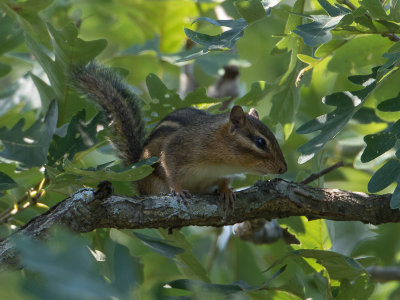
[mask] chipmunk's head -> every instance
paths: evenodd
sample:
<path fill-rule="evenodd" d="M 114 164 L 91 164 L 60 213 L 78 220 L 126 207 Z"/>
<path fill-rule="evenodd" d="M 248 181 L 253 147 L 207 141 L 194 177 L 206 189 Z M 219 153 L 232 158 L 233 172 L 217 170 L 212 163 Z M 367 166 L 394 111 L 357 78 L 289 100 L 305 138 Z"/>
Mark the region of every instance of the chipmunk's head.
<path fill-rule="evenodd" d="M 249 173 L 264 174 L 281 174 L 287 172 L 287 165 L 279 145 L 275 137 L 268 127 L 260 121 L 257 111 L 253 108 L 246 115 L 241 106 L 234 106 L 230 113 L 230 134 L 232 138 L 232 150 L 237 158 L 234 163 L 246 169 Z"/>

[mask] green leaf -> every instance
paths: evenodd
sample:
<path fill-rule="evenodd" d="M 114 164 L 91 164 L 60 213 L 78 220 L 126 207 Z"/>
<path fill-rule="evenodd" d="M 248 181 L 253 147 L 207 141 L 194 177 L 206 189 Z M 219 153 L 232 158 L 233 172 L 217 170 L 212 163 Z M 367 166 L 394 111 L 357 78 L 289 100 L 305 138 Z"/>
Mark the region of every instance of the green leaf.
<path fill-rule="evenodd" d="M 187 107 L 193 105 L 207 103 L 219 103 L 225 99 L 218 99 L 212 98 L 207 96 L 204 88 L 199 88 L 188 94 L 183 101 L 178 94 L 173 90 L 169 89 L 161 80 L 157 75 L 153 74 L 149 74 L 146 78 L 146 82 L 148 90 L 152 100 L 149 104 L 149 110 L 153 116 L 157 121 L 166 116 L 166 115 L 179 108 Z"/>
<path fill-rule="evenodd" d="M 57 97 L 54 90 L 44 81 L 43 80 L 32 73 L 29 73 L 39 93 L 43 109 L 48 108 L 48 107 L 53 100 L 57 99 Z"/>
<path fill-rule="evenodd" d="M 291 294 L 295 295 L 301 299 L 305 299 L 305 291 L 306 287 L 304 285 L 304 280 L 297 274 L 296 274 L 288 280 L 283 284 L 278 286 L 270 289 L 281 291 L 284 291 Z M 315 285 L 315 280 L 314 283 Z"/>
<path fill-rule="evenodd" d="M 113 181 L 136 181 L 141 179 L 147 176 L 152 173 L 153 169 L 148 164 L 154 163 L 154 158 L 147 160 L 147 164 L 143 164 L 137 168 L 135 165 L 125 170 L 118 172 L 113 172 L 110 168 L 106 168 L 108 164 L 101 165 L 96 169 L 90 168 L 86 170 L 79 169 L 73 165 L 70 161 L 66 160 L 64 166 L 65 172 L 55 177 L 57 182 L 62 183 L 78 181 L 82 184 L 96 185 L 99 182 L 104 180 Z"/>
<path fill-rule="evenodd" d="M 66 158 L 71 161 L 77 152 L 83 151 L 88 149 L 98 142 L 96 135 L 97 135 L 97 126 L 104 123 L 102 115 L 98 114 L 89 122 L 85 123 L 86 115 L 84 109 L 75 115 L 68 124 L 68 128 L 66 134 L 62 136 L 55 134 L 49 149 L 48 158 L 48 164 L 53 165 L 62 158 Z"/>
<path fill-rule="evenodd" d="M 312 22 L 305 24 L 300 25 L 296 27 L 297 29 L 292 31 L 302 37 L 305 44 L 312 47 L 322 44 L 327 43 L 332 39 L 332 34 L 329 32 L 336 27 L 343 18 L 345 16 L 343 15 L 334 16 L 334 17 L 322 15 L 310 15 L 309 17 L 312 21 Z"/>
<path fill-rule="evenodd" d="M 36 294 L 41 296 L 40 299 L 54 299 L 61 295 L 69 299 L 107 299 L 118 296 L 118 292 L 113 289 L 99 273 L 94 260 L 89 251 L 86 244 L 80 239 L 65 231 L 53 230 L 54 235 L 48 244 L 29 239 L 27 237 L 15 239 L 16 249 L 20 255 L 21 263 L 27 271 L 32 272 L 34 276 L 28 273 L 27 281 L 29 282 L 28 289 Z"/>
<path fill-rule="evenodd" d="M 361 264 L 364 268 L 368 268 L 369 266 L 378 265 L 379 263 L 379 258 L 375 256 L 369 256 L 365 257 L 355 258 L 355 260 Z"/>
<path fill-rule="evenodd" d="M 377 79 L 379 80 L 385 76 L 387 74 L 393 70 L 393 68 L 400 66 L 400 45 L 399 43 L 395 43 L 387 52 L 382 55 L 383 57 L 387 59 L 386 63 L 379 67 Z"/>
<path fill-rule="evenodd" d="M 292 285 L 286 284 L 277 287 L 270 285 L 271 281 L 283 273 L 287 266 L 283 266 L 268 280 L 260 286 L 249 285 L 246 281 L 240 280 L 235 282 L 231 284 L 220 284 L 208 283 L 201 281 L 197 280 L 181 279 L 172 281 L 167 283 L 173 288 L 180 289 L 191 291 L 200 291 L 208 293 L 218 293 L 224 295 L 231 295 L 237 293 L 260 291 L 265 290 L 269 290 L 284 291 L 300 297 L 304 296 L 304 292 L 302 288 L 301 283 L 296 275 L 293 279 Z"/>
<path fill-rule="evenodd" d="M 15 48 L 23 42 L 24 40 L 23 32 L 19 26 L 16 26 L 12 19 L 6 14 L 2 14 L 0 17 L 0 55 L 9 51 Z M 0 73 L 1 75 L 1 70 Z"/>
<path fill-rule="evenodd" d="M 375 283 L 370 280 L 369 276 L 360 276 L 357 280 L 353 281 L 347 280 L 342 280 L 340 286 L 339 292 L 336 298 L 334 299 L 369 299 L 371 295 L 374 291 Z"/>
<path fill-rule="evenodd" d="M 361 124 L 368 124 L 373 122 L 377 122 L 377 123 L 381 122 L 385 122 L 377 116 L 375 112 L 375 109 L 366 107 L 362 107 L 354 114 L 352 119 L 355 120 Z"/>
<path fill-rule="evenodd" d="M 114 288 L 126 297 L 128 297 L 131 289 L 140 285 L 143 281 L 143 265 L 139 263 L 138 259 L 130 255 L 128 248 L 120 244 L 113 242 L 113 255 L 110 259 L 111 265 L 112 263 L 113 277 L 112 284 Z"/>
<path fill-rule="evenodd" d="M 379 19 L 386 20 L 388 17 L 383 7 L 381 2 L 378 0 L 363 0 L 359 2 L 361 5 L 362 6 L 368 10 L 371 16 L 377 19 Z"/>
<path fill-rule="evenodd" d="M 10 177 L 6 174 L 0 171 L 0 191 L 2 191 L 14 188 L 18 186 L 18 184 Z"/>
<path fill-rule="evenodd" d="M 400 162 L 395 159 L 391 159 L 377 171 L 375 173 L 371 178 L 368 184 L 368 192 L 375 193 L 380 191 L 387 187 L 394 182 L 399 182 L 400 178 Z"/>
<path fill-rule="evenodd" d="M 328 1 L 324 0 L 318 0 L 318 2 L 329 15 L 333 17 L 342 15 L 347 14 L 351 12 L 352 11 L 348 9 L 336 3 L 335 2 L 335 6 L 332 6 Z"/>
<path fill-rule="evenodd" d="M 254 287 L 243 287 L 239 284 L 216 284 L 201 282 L 203 281 L 184 279 L 180 279 L 169 282 L 168 283 L 172 288 L 181 289 L 190 291 L 195 290 L 208 291 L 212 293 L 220 293 L 226 295 L 228 295 L 248 290 L 251 291 L 257 289 Z"/>
<path fill-rule="evenodd" d="M 295 114 L 297 110 L 300 98 L 300 89 L 293 84 L 288 83 L 289 86 L 283 86 L 277 94 L 273 96 L 272 102 L 272 106 L 271 110 L 269 114 L 271 119 L 276 123 L 279 123 L 286 127 L 290 128 L 285 130 L 285 138 L 287 138 L 291 133 L 293 129 L 293 124 Z"/>
<path fill-rule="evenodd" d="M 264 98 L 269 91 L 269 87 L 265 81 L 258 81 L 260 82 L 256 82 L 252 83 L 250 90 L 246 94 L 239 98 L 235 100 L 235 103 L 239 105 L 250 106 L 255 105 Z"/>
<path fill-rule="evenodd" d="M 5 127 L 0 128 L 0 134 L 2 143 L 5 148 L 0 154 L 0 156 L 8 159 L 17 161 L 21 163 L 26 167 L 40 166 L 44 164 L 46 161 L 49 146 L 56 128 L 57 118 L 57 104 L 54 100 L 50 106 L 46 115 L 44 121 L 39 120 L 34 123 L 30 128 L 25 131 L 22 131 L 26 120 L 22 119 L 10 130 Z"/>
<path fill-rule="evenodd" d="M 68 121 L 76 113 L 77 109 L 82 108 L 87 104 L 79 98 L 68 97 L 70 88 L 69 84 L 69 72 L 74 64 L 85 64 L 91 60 L 96 56 L 105 48 L 107 44 L 105 40 L 98 40 L 86 42 L 77 37 L 78 32 L 75 26 L 70 23 L 60 30 L 56 30 L 50 23 L 47 25 L 53 47 L 55 59 L 53 60 L 33 38 L 25 34 L 26 44 L 46 73 L 50 82 L 50 86 L 46 87 L 47 84 L 37 78 L 33 77 L 41 96 L 45 96 L 42 100 L 44 108 L 49 100 L 56 99 L 59 104 L 59 118 L 58 123 L 61 125 Z"/>
<path fill-rule="evenodd" d="M 320 60 L 314 58 L 310 56 L 302 54 L 299 54 L 297 55 L 298 59 L 307 64 L 310 66 L 313 66 L 319 62 Z"/>
<path fill-rule="evenodd" d="M 214 103 L 223 101 L 229 99 L 229 97 L 220 98 L 216 99 L 211 97 L 208 97 L 205 88 L 196 88 L 195 90 L 189 93 L 185 96 L 184 103 L 186 103 L 186 105 L 190 105 L 198 103 Z"/>
<path fill-rule="evenodd" d="M 46 26 L 42 19 L 39 15 L 39 12 L 49 6 L 54 0 L 28 0 L 26 1 L 19 1 L 13 4 L 9 3 L 0 2 L 0 8 L 19 23 L 22 28 L 27 32 L 41 40 L 42 42 L 47 44 L 49 40 L 48 35 L 45 34 L 46 30 Z"/>
<path fill-rule="evenodd" d="M 377 85 L 376 80 L 375 80 L 377 68 L 376 67 L 370 75 L 349 76 L 349 80 L 356 84 L 362 84 L 365 88 L 352 92 L 338 92 L 325 97 L 323 100 L 325 104 L 336 106 L 335 110 L 327 114 L 321 116 L 304 124 L 297 129 L 297 133 L 302 134 L 311 133 L 317 131 L 321 131 L 320 133 L 305 144 L 299 147 L 297 150 L 303 154 L 299 158 L 299 163 L 303 163 L 314 157 L 314 155 L 322 149 L 325 144 L 336 136 L 344 127 L 357 111 L 357 110 L 361 108 L 364 102 Z"/>
<path fill-rule="evenodd" d="M 234 4 L 239 13 L 246 21 L 249 24 L 253 23 L 267 16 L 267 15 L 262 4 L 259 0 L 239 0 L 234 2 Z"/>
<path fill-rule="evenodd" d="M 400 93 L 394 98 L 393 98 L 383 101 L 382 102 L 378 104 L 377 108 L 381 111 L 387 112 L 391 112 L 400 111 Z"/>
<path fill-rule="evenodd" d="M 146 82 L 149 93 L 152 100 L 150 103 L 150 110 L 152 114 L 156 116 L 158 120 L 162 118 L 177 108 L 184 107 L 185 105 L 184 103 L 176 92 L 167 88 L 167 87 L 156 74 L 149 74 L 146 78 Z"/>
<path fill-rule="evenodd" d="M 106 40 L 102 39 L 90 41 L 84 41 L 78 37 L 78 32 L 76 26 L 70 23 L 61 30 L 56 30 L 52 24 L 48 23 L 47 26 L 52 39 L 52 43 L 56 59 L 55 66 L 60 66 L 62 65 L 67 66 L 72 64 L 70 63 L 79 64 L 85 64 L 92 60 L 106 48 L 107 44 Z"/>
<path fill-rule="evenodd" d="M 179 247 L 174 246 L 161 239 L 149 236 L 137 232 L 133 232 L 134 236 L 156 253 L 160 254 L 170 259 L 175 260 L 177 255 L 183 253 L 185 250 Z"/>
<path fill-rule="evenodd" d="M 287 260 L 298 259 L 299 257 L 316 259 L 316 262 L 324 267 L 328 272 L 331 279 L 344 280 L 342 279 L 354 280 L 358 278 L 363 274 L 366 274 L 366 270 L 362 265 L 352 258 L 335 252 L 330 251 L 316 250 L 303 249 L 290 252 L 273 263 L 268 269 L 268 270 L 274 267 L 287 261 Z"/>
<path fill-rule="evenodd" d="M 190 29 L 184 27 L 185 35 L 193 41 L 205 47 L 198 52 L 178 60 L 177 62 L 185 61 L 199 57 L 208 53 L 211 51 L 221 50 L 232 49 L 238 40 L 243 36 L 244 30 L 248 25 L 246 21 L 242 18 L 237 20 L 216 20 L 206 17 L 200 17 L 193 22 L 205 21 L 217 26 L 224 26 L 232 29 L 225 31 L 220 34 L 213 36 L 190 30 Z"/>
<path fill-rule="evenodd" d="M 10 65 L 6 64 L 0 63 L 0 77 L 2 77 L 6 75 L 11 72 L 12 68 Z"/>
<path fill-rule="evenodd" d="M 176 261 L 178 262 L 178 267 L 183 275 L 189 278 L 194 278 L 209 282 L 210 280 L 206 271 L 203 265 L 199 261 L 193 253 L 192 246 L 187 240 L 183 234 L 175 230 L 172 235 L 167 233 L 169 232 L 163 229 L 159 229 L 158 232 L 164 239 L 164 241 L 174 246 L 185 251 L 181 253 L 177 253 Z"/>
<path fill-rule="evenodd" d="M 397 140 L 395 132 L 388 131 L 384 131 L 377 134 L 365 135 L 364 140 L 368 146 L 364 150 L 361 157 L 361 161 L 364 163 L 372 160 L 381 155 L 392 148 L 395 144 Z"/>
<path fill-rule="evenodd" d="M 389 15 L 393 21 L 399 20 L 400 16 L 400 2 L 395 0 L 389 2 L 390 7 L 390 11 Z"/>

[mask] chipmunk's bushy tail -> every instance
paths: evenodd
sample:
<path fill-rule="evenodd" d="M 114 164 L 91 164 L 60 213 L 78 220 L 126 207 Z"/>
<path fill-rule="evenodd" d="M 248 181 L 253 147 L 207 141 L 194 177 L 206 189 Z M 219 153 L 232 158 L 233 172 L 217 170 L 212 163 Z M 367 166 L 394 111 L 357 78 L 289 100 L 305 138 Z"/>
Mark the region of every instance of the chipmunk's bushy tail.
<path fill-rule="evenodd" d="M 98 65 L 94 61 L 85 66 L 80 66 L 74 69 L 72 73 L 72 81 L 75 88 L 81 93 L 91 100 L 100 105 L 110 119 L 113 132 L 110 138 L 119 155 L 127 165 L 133 164 L 139 160 L 142 150 L 145 133 L 145 124 L 141 107 L 141 99 L 131 91 L 129 87 L 116 72 L 110 68 Z"/>

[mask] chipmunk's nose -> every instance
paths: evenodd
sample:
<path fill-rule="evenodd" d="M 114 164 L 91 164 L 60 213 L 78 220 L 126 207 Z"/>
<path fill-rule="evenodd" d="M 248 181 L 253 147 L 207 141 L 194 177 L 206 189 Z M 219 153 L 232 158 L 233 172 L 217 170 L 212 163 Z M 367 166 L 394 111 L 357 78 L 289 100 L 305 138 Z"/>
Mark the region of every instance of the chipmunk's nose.
<path fill-rule="evenodd" d="M 287 170 L 287 166 L 286 162 L 284 162 L 284 166 L 283 166 L 279 169 L 278 173 L 281 174 L 285 173 Z"/>

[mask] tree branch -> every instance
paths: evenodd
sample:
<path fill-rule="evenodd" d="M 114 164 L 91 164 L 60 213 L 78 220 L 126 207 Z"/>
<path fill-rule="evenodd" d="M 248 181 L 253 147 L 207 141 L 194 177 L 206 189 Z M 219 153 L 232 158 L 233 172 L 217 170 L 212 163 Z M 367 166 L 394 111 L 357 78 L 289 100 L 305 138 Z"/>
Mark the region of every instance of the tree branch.
<path fill-rule="evenodd" d="M 224 211 L 223 204 L 216 195 L 194 195 L 188 207 L 179 203 L 172 196 L 146 196 L 130 197 L 118 195 L 113 195 L 110 186 L 104 185 L 97 190 L 86 188 L 80 190 L 51 208 L 45 213 L 34 218 L 16 232 L 17 236 L 21 234 L 41 238 L 45 237 L 49 228 L 54 225 L 63 225 L 77 232 L 89 232 L 97 228 L 116 228 L 123 229 L 155 228 L 159 227 L 170 228 L 193 225 L 202 226 L 222 226 L 259 218 L 272 219 L 293 216 L 305 216 L 311 219 L 323 218 L 332 220 L 351 221 L 360 221 L 364 223 L 378 224 L 390 222 L 400 222 L 400 211 L 391 209 L 389 204 L 391 195 L 374 195 L 331 189 L 320 189 L 297 183 L 289 182 L 282 179 L 277 179 L 266 182 L 260 182 L 250 188 L 236 193 L 235 209 L 228 212 Z M 0 265 L 18 265 L 13 247 L 9 239 L 5 239 L 0 244 Z"/>

